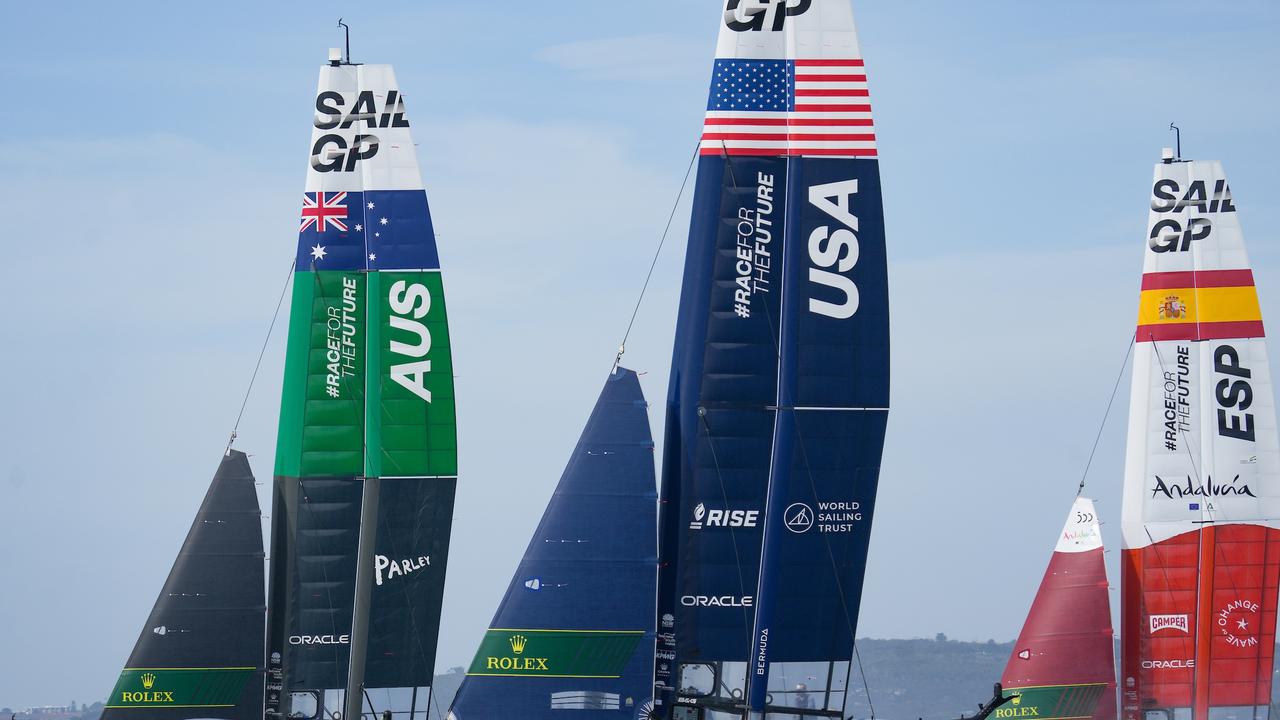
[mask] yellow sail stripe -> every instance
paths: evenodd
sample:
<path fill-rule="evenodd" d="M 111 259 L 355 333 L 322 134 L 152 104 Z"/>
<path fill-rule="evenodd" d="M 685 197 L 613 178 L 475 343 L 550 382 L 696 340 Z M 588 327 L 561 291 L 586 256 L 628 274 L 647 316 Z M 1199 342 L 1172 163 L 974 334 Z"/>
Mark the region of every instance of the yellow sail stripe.
<path fill-rule="evenodd" d="M 1251 286 L 1240 287 L 1182 288 L 1145 290 L 1141 294 L 1138 325 L 1151 325 L 1261 321 L 1261 312 L 1255 287 Z"/>

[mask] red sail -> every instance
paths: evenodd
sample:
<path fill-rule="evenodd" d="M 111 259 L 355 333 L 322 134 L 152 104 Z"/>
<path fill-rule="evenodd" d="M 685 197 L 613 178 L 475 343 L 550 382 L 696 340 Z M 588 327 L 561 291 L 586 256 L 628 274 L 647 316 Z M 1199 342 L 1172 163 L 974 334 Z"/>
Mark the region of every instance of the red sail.
<path fill-rule="evenodd" d="M 1011 703 L 997 710 L 996 718 L 1091 718 L 1095 720 L 1116 720 L 1115 671 L 1113 637 L 1108 588 L 1099 524 L 1091 499 L 1080 498 L 1075 501 L 1001 681 L 1006 691 L 1015 696 Z"/>

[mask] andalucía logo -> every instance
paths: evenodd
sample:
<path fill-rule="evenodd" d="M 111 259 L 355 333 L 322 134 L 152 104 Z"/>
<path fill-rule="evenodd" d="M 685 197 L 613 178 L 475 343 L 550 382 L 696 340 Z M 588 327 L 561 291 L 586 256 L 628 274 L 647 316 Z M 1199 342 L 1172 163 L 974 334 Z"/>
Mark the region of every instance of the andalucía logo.
<path fill-rule="evenodd" d="M 1255 647 L 1260 643 L 1257 634 L 1260 628 L 1257 616 L 1260 608 L 1259 604 L 1248 600 L 1236 599 L 1225 606 L 1217 613 L 1216 621 L 1221 633 L 1229 644 L 1236 647 L 1245 648 Z"/>
<path fill-rule="evenodd" d="M 134 705 L 141 704 L 172 704 L 174 700 L 172 691 L 153 690 L 157 679 L 153 673 L 147 672 L 139 677 L 143 691 L 121 691 L 121 703 Z"/>
<path fill-rule="evenodd" d="M 1152 491 L 1152 498 L 1162 495 L 1167 499 L 1194 497 L 1224 497 L 1241 496 L 1256 497 L 1247 483 L 1240 484 L 1240 476 L 1236 475 L 1228 484 L 1214 483 L 1212 476 L 1208 476 L 1203 484 L 1197 486 L 1190 476 L 1186 477 L 1185 483 L 1173 482 L 1167 482 L 1157 474 L 1155 478 L 1155 485 Z"/>
<path fill-rule="evenodd" d="M 1149 616 L 1149 632 L 1153 634 L 1159 631 L 1168 629 L 1181 631 L 1184 634 L 1189 634 L 1189 616 L 1185 614 L 1160 614 Z"/>
<path fill-rule="evenodd" d="M 812 7 L 813 0 L 728 0 L 725 17 L 727 27 L 736 32 L 759 31 L 767 28 L 773 31 L 780 31 L 784 29 L 787 18 L 802 15 Z"/>

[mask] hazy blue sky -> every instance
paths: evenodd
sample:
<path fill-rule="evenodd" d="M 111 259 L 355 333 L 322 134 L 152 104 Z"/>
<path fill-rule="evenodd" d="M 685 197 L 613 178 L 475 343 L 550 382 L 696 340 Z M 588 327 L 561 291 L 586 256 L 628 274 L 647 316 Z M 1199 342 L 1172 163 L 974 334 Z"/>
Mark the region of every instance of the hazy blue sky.
<path fill-rule="evenodd" d="M 407 98 L 444 262 L 457 370 L 462 468 L 439 666 L 467 664 L 602 383 L 700 130 L 720 0 L 346 3 L 316 0 L 306 3 L 6 3 L 1 27 L 0 188 L 5 390 L 0 395 L 0 703 L 18 706 L 104 699 L 139 631 L 217 463 L 293 253 L 316 76 L 341 14 L 353 25 L 354 60 L 394 63 Z M 1151 169 L 1173 119 L 1183 125 L 1186 155 L 1225 161 L 1252 252 L 1266 315 L 1280 319 L 1280 179 L 1276 172 L 1280 5 L 1270 0 L 1199 2 L 861 0 L 856 6 L 879 132 L 889 241 L 894 343 L 894 397 L 860 635 L 1014 638 L 1072 497 L 1133 326 Z M 631 341 L 626 363 L 642 372 L 659 434 L 687 218 L 686 202 Z M 261 481 L 271 478 L 284 334 L 275 335 L 239 437 Z M 1127 379 L 1091 474 L 1108 544 L 1116 549 Z"/>

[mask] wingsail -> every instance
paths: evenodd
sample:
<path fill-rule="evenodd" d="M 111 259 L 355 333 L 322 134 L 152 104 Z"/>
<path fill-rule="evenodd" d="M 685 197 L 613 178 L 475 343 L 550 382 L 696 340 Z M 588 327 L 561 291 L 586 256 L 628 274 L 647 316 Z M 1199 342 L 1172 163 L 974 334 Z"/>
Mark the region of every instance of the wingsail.
<path fill-rule="evenodd" d="M 1169 151 L 1166 161 L 1156 166 L 1144 256 L 1126 458 L 1123 519 L 1122 708 L 1126 720 L 1151 718 L 1268 718 L 1275 642 L 1277 584 L 1280 576 L 1280 459 L 1272 385 L 1258 297 L 1234 200 L 1220 162 L 1177 160 Z"/>
<path fill-rule="evenodd" d="M 576 718 L 644 717 L 649 710 L 654 641 L 653 629 L 656 549 L 656 489 L 652 440 L 645 401 L 635 372 L 619 368 L 607 381 L 552 498 L 473 661 L 450 712 L 453 720 L 504 720 L 508 718 L 560 718 L 569 709 Z"/>
<path fill-rule="evenodd" d="M 1001 679 L 1004 690 L 1014 698 L 1009 706 L 996 712 L 996 718 L 1035 717 L 1045 720 L 1068 719 L 1116 720 L 1116 695 L 1114 641 L 1100 522 L 1091 499 L 1081 497 L 1074 502 L 1026 620 Z"/>
<path fill-rule="evenodd" d="M 453 370 L 440 266 L 426 195 L 420 178 L 403 94 L 390 66 L 335 63 L 322 68 L 314 108 L 312 141 L 298 240 L 276 466 L 272 537 L 271 608 L 267 636 L 269 680 L 266 708 L 268 716 L 315 717 L 324 711 L 409 710 L 432 679 L 457 471 Z"/>
<path fill-rule="evenodd" d="M 669 391 L 661 496 L 657 692 L 662 704 L 759 714 L 788 707 L 840 712 L 855 632 L 889 402 L 888 296 L 880 177 L 866 74 L 849 0 L 804 0 L 765 4 L 729 0 L 724 6 L 702 141 Z"/>
<path fill-rule="evenodd" d="M 160 594 L 121 675 L 105 705 L 103 716 L 106 720 L 182 720 L 199 717 L 232 720 L 260 720 L 263 694 L 262 630 L 265 612 L 264 561 L 260 511 L 253 474 L 245 454 L 230 449 L 222 460 Z"/>

